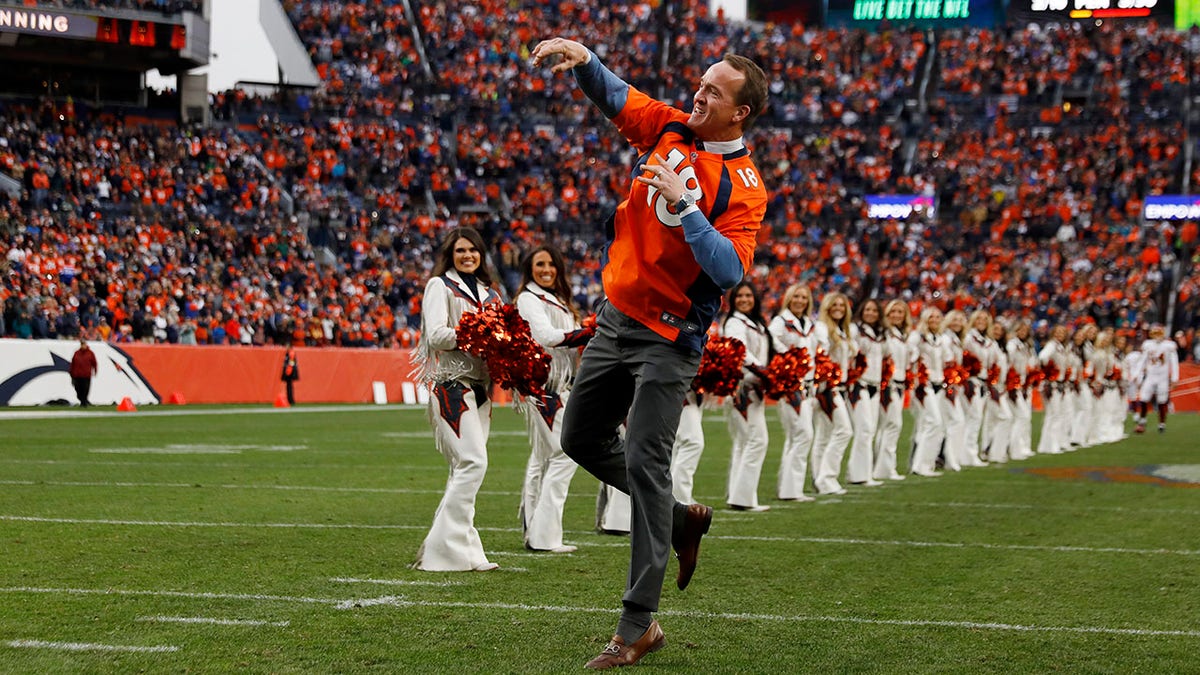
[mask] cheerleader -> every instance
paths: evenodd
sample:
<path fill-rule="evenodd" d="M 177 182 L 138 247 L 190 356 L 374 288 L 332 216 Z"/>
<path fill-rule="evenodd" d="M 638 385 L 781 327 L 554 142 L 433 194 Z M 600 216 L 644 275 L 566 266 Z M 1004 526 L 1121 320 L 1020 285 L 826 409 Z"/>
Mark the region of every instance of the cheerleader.
<path fill-rule="evenodd" d="M 943 313 L 935 307 L 927 307 L 921 314 L 916 328 L 908 337 L 908 344 L 918 378 L 913 391 L 917 420 L 912 457 L 910 463 L 910 472 L 917 475 L 931 477 L 942 475 L 935 468 L 936 459 L 945 439 L 947 414 L 950 407 L 945 396 L 944 369 L 949 352 L 946 345 L 947 339 L 942 330 Z"/>
<path fill-rule="evenodd" d="M 954 471 L 959 471 L 963 465 L 971 465 L 964 457 L 964 450 L 966 431 L 966 399 L 964 395 L 967 382 L 956 385 L 946 384 L 946 395 L 945 438 L 942 454 L 944 468 Z M 945 339 L 946 365 L 961 367 L 964 353 L 962 338 L 966 323 L 966 316 L 961 310 L 952 310 L 945 315 L 943 336 Z"/>
<path fill-rule="evenodd" d="M 1140 372 L 1142 352 L 1133 349 L 1126 335 L 1119 333 L 1113 337 L 1113 347 L 1116 360 L 1121 372 L 1119 380 L 1119 386 L 1123 403 L 1125 407 L 1120 417 L 1121 438 L 1127 437 L 1124 428 L 1126 419 L 1134 410 L 1137 389 L 1139 385 L 1134 378 Z"/>
<path fill-rule="evenodd" d="M 825 383 L 818 385 L 818 403 L 822 408 L 821 412 L 814 412 L 814 446 L 812 456 L 816 488 L 819 494 L 845 494 L 845 489 L 837 482 L 846 448 L 853 436 L 852 423 L 840 385 L 831 388 Z M 833 362 L 839 365 L 844 378 L 857 351 L 857 347 L 852 337 L 851 306 L 848 298 L 843 293 L 833 292 L 822 298 L 815 333 L 819 349 L 825 351 Z"/>
<path fill-rule="evenodd" d="M 1065 398 L 1065 391 L 1067 387 L 1067 372 L 1070 367 L 1070 350 L 1066 343 L 1068 329 L 1062 325 L 1056 325 L 1053 330 L 1050 339 L 1037 356 L 1045 377 L 1043 387 L 1043 401 L 1044 413 L 1042 430 L 1037 449 L 1038 454 L 1060 454 L 1069 448 L 1070 414 Z"/>
<path fill-rule="evenodd" d="M 810 454 L 813 447 L 813 411 L 814 371 L 810 367 L 800 389 L 776 404 L 784 434 L 784 443 L 777 485 L 777 496 L 784 501 L 813 501 L 813 498 L 804 494 Z M 791 349 L 805 348 L 811 361 L 815 356 L 817 348 L 814 322 L 811 318 L 812 310 L 812 296 L 809 287 L 795 283 L 786 290 L 781 305 L 784 309 L 772 320 L 768 328 L 776 352 L 782 353 Z"/>
<path fill-rule="evenodd" d="M 765 405 L 761 391 L 760 373 L 766 368 L 770 358 L 770 337 L 761 314 L 759 298 L 754 286 L 742 281 L 730 291 L 729 297 L 730 313 L 723 324 L 722 331 L 724 336 L 740 340 L 746 347 L 742 382 L 738 392 L 726 400 L 726 415 L 732 442 L 732 454 L 728 481 L 727 502 L 731 509 L 760 512 L 769 510 L 769 506 L 758 504 L 757 488 L 768 445 Z"/>
<path fill-rule="evenodd" d="M 1009 445 L 1009 455 L 1011 459 L 1020 460 L 1033 456 L 1032 447 L 1032 416 L 1030 371 L 1037 366 L 1032 345 L 1032 333 L 1029 323 L 1019 320 L 1014 326 L 1005 348 L 1009 369 L 1015 371 L 1021 379 L 1021 387 L 1009 393 L 1010 405 L 1013 415 Z"/>
<path fill-rule="evenodd" d="M 874 480 L 904 480 L 904 476 L 897 471 L 897 450 L 900 434 L 902 430 L 906 376 L 910 370 L 912 351 L 907 342 L 910 325 L 910 314 L 908 304 L 900 300 L 891 300 L 884 308 L 884 330 L 887 342 L 887 350 L 892 366 L 890 381 L 881 383 L 881 392 L 880 396 L 881 414 L 878 433 L 875 439 L 873 474 Z"/>
<path fill-rule="evenodd" d="M 473 524 L 476 496 L 485 476 L 488 462 L 487 449 L 491 407 L 488 392 L 491 385 L 485 362 L 458 349 L 456 329 L 463 315 L 500 302 L 499 296 L 492 288 L 492 278 L 484 261 L 484 244 L 477 231 L 465 227 L 451 230 L 441 247 L 423 296 L 421 337 L 415 354 L 421 380 L 432 387 L 429 409 L 436 447 L 448 462 L 450 471 L 445 494 L 434 516 L 433 524 L 418 553 L 416 569 L 433 571 L 489 571 L 499 567 L 487 559 L 478 532 Z"/>
<path fill-rule="evenodd" d="M 690 390 L 685 396 L 684 405 L 672 450 L 671 470 L 673 494 L 676 500 L 682 504 L 694 503 L 693 493 L 694 477 L 705 446 L 705 441 L 702 423 L 704 396 Z"/>
<path fill-rule="evenodd" d="M 578 465 L 562 452 L 560 437 L 563 413 L 578 364 L 579 350 L 594 334 L 594 329 L 581 327 L 578 313 L 571 300 L 571 289 L 562 256 L 556 249 L 545 245 L 535 248 L 521 263 L 522 289 L 516 302 L 519 313 L 529 324 L 532 337 L 547 350 L 552 359 L 545 395 L 538 400 L 522 401 L 520 407 L 525 416 L 530 435 L 532 451 L 527 465 L 520 510 L 526 546 L 529 550 L 562 553 L 574 552 L 576 547 L 563 544 L 562 515 L 570 483 Z"/>
<path fill-rule="evenodd" d="M 1113 336 L 1112 331 L 1106 329 L 1097 333 L 1092 354 L 1092 373 L 1091 388 L 1094 398 L 1093 403 L 1092 428 L 1087 439 L 1090 444 L 1109 443 L 1121 440 L 1123 435 L 1124 405 L 1120 379 L 1120 365 L 1112 344 Z"/>
<path fill-rule="evenodd" d="M 882 383 L 881 379 L 884 359 L 889 357 L 887 336 L 884 327 L 881 307 L 876 299 L 866 299 L 859 308 L 859 317 L 853 335 L 858 351 L 857 360 L 866 366 L 848 396 L 852 408 L 853 430 L 853 441 L 846 472 L 847 481 L 853 484 L 874 487 L 884 484 L 873 478 L 875 437 L 879 428 L 882 409 L 880 402 Z"/>
<path fill-rule="evenodd" d="M 1144 342 L 1140 342 L 1136 345 L 1132 345 L 1125 358 L 1125 369 L 1123 376 L 1125 387 L 1128 412 L 1132 414 L 1135 425 L 1141 426 L 1144 433 L 1145 416 L 1142 411 L 1139 396 L 1140 389 L 1145 376 L 1145 354 L 1142 348 Z"/>
<path fill-rule="evenodd" d="M 987 374 L 994 364 L 995 353 L 989 334 L 993 322 L 990 314 L 982 310 L 976 310 L 970 317 L 970 328 L 963 337 L 964 361 L 967 353 L 974 357 L 975 362 L 963 389 L 964 432 L 961 460 L 964 466 L 983 466 L 987 463 L 981 458 L 980 445 L 980 437 L 983 430 L 988 397 Z"/>
<path fill-rule="evenodd" d="M 1094 375 L 1092 361 L 1094 339 L 1098 329 L 1094 323 L 1087 323 L 1075 331 L 1072 349 L 1074 374 L 1073 403 L 1071 425 L 1071 446 L 1076 447 L 1085 447 L 1089 445 L 1088 438 L 1094 425 L 1093 412 L 1095 397 L 1089 390 Z"/>
<path fill-rule="evenodd" d="M 987 352 L 988 374 L 985 390 L 981 394 L 985 399 L 983 431 L 984 452 L 988 462 L 1006 463 L 1012 456 L 1011 440 L 1013 419 L 1012 402 L 1006 391 L 1007 378 L 1010 366 L 1004 347 L 1007 341 L 1006 328 L 999 322 L 992 322 L 989 328 Z"/>

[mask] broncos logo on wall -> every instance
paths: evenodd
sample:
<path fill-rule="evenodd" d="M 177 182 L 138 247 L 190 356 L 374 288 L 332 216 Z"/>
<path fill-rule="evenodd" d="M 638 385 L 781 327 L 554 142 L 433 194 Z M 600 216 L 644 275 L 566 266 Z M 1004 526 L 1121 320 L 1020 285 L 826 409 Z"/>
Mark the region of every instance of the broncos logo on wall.
<path fill-rule="evenodd" d="M 78 402 L 68 371 L 71 359 L 78 346 L 78 341 L 0 339 L 0 406 L 32 406 L 63 402 L 74 404 Z M 136 405 L 160 404 L 161 399 L 149 381 L 138 371 L 131 357 L 115 345 L 104 342 L 89 342 L 89 346 L 95 354 L 98 366 L 89 397 L 91 403 L 98 405 L 114 404 L 127 397 Z"/>

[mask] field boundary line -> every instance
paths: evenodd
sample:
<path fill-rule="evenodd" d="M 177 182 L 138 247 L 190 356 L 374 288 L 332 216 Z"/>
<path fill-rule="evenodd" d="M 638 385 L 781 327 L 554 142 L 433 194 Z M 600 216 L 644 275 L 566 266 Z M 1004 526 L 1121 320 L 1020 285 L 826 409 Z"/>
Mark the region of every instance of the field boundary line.
<path fill-rule="evenodd" d="M 262 414 L 287 415 L 324 413 L 365 412 L 371 411 L 384 412 L 394 412 L 398 410 L 425 410 L 428 406 L 415 404 L 359 405 L 276 408 L 272 407 L 256 408 L 171 409 L 155 410 L 141 409 L 134 414 L 114 411 L 79 411 L 57 410 L 53 411 L 33 410 L 0 410 L 0 423 L 7 420 L 80 419 L 114 418 L 133 419 L 148 417 L 233 415 L 257 415 Z"/>
<path fill-rule="evenodd" d="M 153 646 L 110 645 L 106 644 L 33 640 L 10 640 L 2 643 L 11 648 L 30 648 L 49 649 L 63 651 L 95 651 L 118 652 L 151 653 L 167 653 L 179 651 L 179 647 L 171 645 Z"/>
<path fill-rule="evenodd" d="M 1134 636 L 1200 638 L 1200 630 L 1135 628 L 1102 626 L 1042 626 L 999 622 L 923 619 L 895 619 L 824 615 L 710 612 L 698 610 L 661 610 L 658 615 L 688 619 L 801 623 L 833 623 L 906 627 L 952 628 L 974 630 L 1094 634 Z M 119 589 L 23 588 L 0 588 L 0 593 L 90 594 L 143 596 L 188 597 L 199 599 L 223 598 L 227 599 L 293 601 L 326 605 L 342 610 L 371 607 L 387 607 L 408 608 L 416 607 L 569 613 L 612 614 L 615 610 L 611 607 L 565 606 L 518 603 L 410 600 L 402 596 L 389 595 L 377 597 L 340 600 L 286 596 L 259 596 L 247 594 L 191 593 L 176 591 L 128 590 Z"/>

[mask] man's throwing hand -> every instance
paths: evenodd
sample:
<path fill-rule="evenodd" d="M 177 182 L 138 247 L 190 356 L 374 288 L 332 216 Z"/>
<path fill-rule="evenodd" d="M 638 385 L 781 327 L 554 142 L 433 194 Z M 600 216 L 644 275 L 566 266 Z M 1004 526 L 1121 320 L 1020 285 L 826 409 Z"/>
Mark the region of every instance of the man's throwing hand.
<path fill-rule="evenodd" d="M 532 66 L 537 67 L 556 55 L 561 56 L 560 60 L 551 67 L 551 71 L 555 73 L 563 72 L 580 65 L 586 64 L 590 59 L 590 53 L 586 47 L 578 42 L 562 38 L 553 38 L 539 43 L 532 50 L 530 62 Z"/>

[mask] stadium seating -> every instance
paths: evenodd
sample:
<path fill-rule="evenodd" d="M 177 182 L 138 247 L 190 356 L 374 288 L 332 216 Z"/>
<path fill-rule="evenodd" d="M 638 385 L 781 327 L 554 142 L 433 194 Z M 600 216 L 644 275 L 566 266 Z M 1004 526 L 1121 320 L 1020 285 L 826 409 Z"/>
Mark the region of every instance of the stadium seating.
<path fill-rule="evenodd" d="M 870 294 L 950 307 L 990 307 L 998 314 L 1054 323 L 1084 317 L 1131 330 L 1163 317 L 1177 285 L 1176 322 L 1191 337 L 1200 318 L 1200 279 L 1194 271 L 1195 228 L 1143 227 L 1139 212 L 1146 195 L 1177 192 L 1200 179 L 1200 168 L 1186 177 L 1181 93 L 1200 72 L 1188 34 L 1142 26 L 1041 30 L 864 31 L 728 22 L 694 1 L 667 6 L 621 1 L 593 7 L 542 0 L 416 3 L 411 18 L 400 3 L 336 3 L 297 0 L 284 3 L 325 84 L 318 91 L 261 97 L 230 91 L 214 96 L 212 128 L 141 124 L 100 108 L 47 100 L 0 105 L 0 168 L 24 188 L 0 207 L 0 260 L 4 273 L 0 335 L 26 337 L 92 335 L 117 340 L 331 344 L 382 348 L 412 344 L 424 278 L 441 232 L 463 223 L 484 231 L 501 278 L 513 291 L 519 257 L 534 241 L 551 240 L 567 253 L 579 302 L 588 305 L 599 296 L 599 223 L 623 196 L 633 153 L 567 78 L 527 67 L 528 50 L 541 36 L 576 34 L 633 85 L 686 108 L 702 69 L 728 50 L 758 59 L 770 78 L 771 107 L 747 137 L 772 195 L 752 280 L 762 288 L 769 311 L 793 280 L 860 298 Z M 878 192 L 936 195 L 937 216 L 903 222 L 869 220 L 863 199 Z M 80 2 L 87 7 L 160 8 L 161 1 Z"/>

